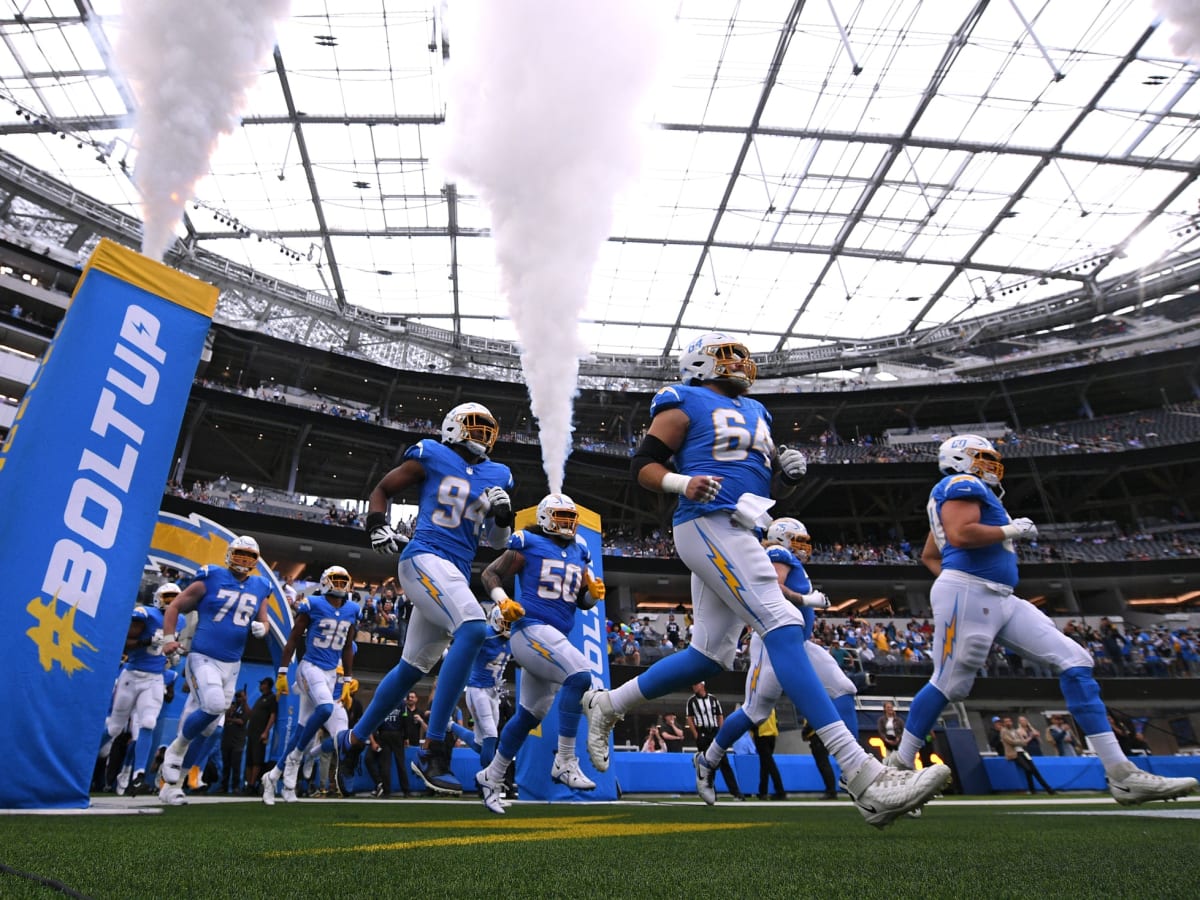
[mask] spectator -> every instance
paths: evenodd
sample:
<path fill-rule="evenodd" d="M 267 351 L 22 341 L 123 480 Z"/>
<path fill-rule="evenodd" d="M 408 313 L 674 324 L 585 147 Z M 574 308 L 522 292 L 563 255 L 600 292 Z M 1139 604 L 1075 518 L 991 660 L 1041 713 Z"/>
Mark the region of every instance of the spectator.
<path fill-rule="evenodd" d="M 221 741 L 222 775 L 219 786 L 219 793 L 237 793 L 241 787 L 242 762 L 246 746 L 249 713 L 245 689 L 238 689 L 231 704 L 226 711 L 224 728 Z"/>
<path fill-rule="evenodd" d="M 683 731 L 678 725 L 676 714 L 672 713 L 665 713 L 663 719 L 663 724 L 659 727 L 659 732 L 666 746 L 667 752 L 682 752 L 685 737 Z"/>
<path fill-rule="evenodd" d="M 648 730 L 647 737 L 641 748 L 642 752 L 662 753 L 668 750 L 657 726 L 651 726 Z"/>
<path fill-rule="evenodd" d="M 1035 791 L 1034 784 L 1035 780 L 1043 787 L 1047 794 L 1054 795 L 1054 791 L 1038 770 L 1026 748 L 1021 730 L 1014 727 L 1010 716 L 1005 716 L 1003 720 L 1000 735 L 1005 757 L 1014 763 L 1023 773 L 1027 782 L 1027 793 L 1032 795 Z"/>
<path fill-rule="evenodd" d="M 1052 715 L 1046 735 L 1048 740 L 1053 743 L 1060 757 L 1074 757 L 1078 755 L 1074 732 L 1061 715 Z"/>
<path fill-rule="evenodd" d="M 893 701 L 885 701 L 882 714 L 877 721 L 877 733 L 883 742 L 885 750 L 884 755 L 885 757 L 898 749 L 904 728 L 904 719 L 895 712 Z"/>
<path fill-rule="evenodd" d="M 272 731 L 276 722 L 278 703 L 274 691 L 274 679 L 264 677 L 260 682 L 260 696 L 251 708 L 247 725 L 246 782 L 245 793 L 255 793 L 259 782 L 259 776 L 265 762 Z"/>
<path fill-rule="evenodd" d="M 1043 755 L 1040 743 L 1040 735 L 1037 729 L 1033 728 L 1028 718 L 1022 715 L 1018 717 L 1017 729 L 1020 734 L 1023 743 L 1030 756 L 1039 756 Z"/>
<path fill-rule="evenodd" d="M 828 751 L 820 737 L 805 719 L 801 731 L 801 736 L 809 745 L 810 751 L 825 788 L 822 799 L 834 801 L 837 797 L 837 784 Z"/>

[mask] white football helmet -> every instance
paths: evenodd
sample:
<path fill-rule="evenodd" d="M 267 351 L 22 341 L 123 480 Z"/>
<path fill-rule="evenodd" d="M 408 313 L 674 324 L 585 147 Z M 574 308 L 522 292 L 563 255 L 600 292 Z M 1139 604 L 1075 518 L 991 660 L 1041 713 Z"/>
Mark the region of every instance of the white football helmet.
<path fill-rule="evenodd" d="M 260 556 L 259 546 L 254 538 L 244 535 L 235 538 L 230 542 L 226 555 L 226 565 L 230 570 L 244 575 L 253 572 L 258 563 Z"/>
<path fill-rule="evenodd" d="M 446 415 L 441 426 L 441 442 L 453 445 L 458 444 L 464 446 L 476 456 L 485 457 L 491 452 L 499 433 L 497 421 L 487 408 L 478 403 L 470 402 L 453 407 Z"/>
<path fill-rule="evenodd" d="M 758 366 L 751 358 L 748 349 L 743 343 L 724 333 L 706 333 L 690 343 L 680 357 L 680 376 L 683 383 L 713 381 L 725 378 L 749 387 L 755 380 Z"/>
<path fill-rule="evenodd" d="M 773 521 L 767 530 L 764 545 L 778 545 L 790 549 L 802 562 L 806 562 L 810 559 L 812 551 L 811 539 L 807 529 L 800 521 L 789 517 L 781 517 Z"/>
<path fill-rule="evenodd" d="M 156 590 L 153 599 L 153 605 L 160 610 L 165 608 L 170 604 L 173 599 L 181 593 L 181 588 L 176 584 L 172 582 L 161 584 Z"/>
<path fill-rule="evenodd" d="M 500 605 L 498 603 L 493 605 L 488 614 L 488 623 L 492 630 L 498 634 L 508 637 L 510 634 L 510 623 L 504 619 Z"/>
<path fill-rule="evenodd" d="M 574 501 L 564 493 L 548 494 L 537 506 L 536 518 L 537 523 L 545 533 L 568 538 L 574 537 L 576 533 L 578 514 Z"/>
<path fill-rule="evenodd" d="M 938 450 L 938 463 L 940 471 L 947 475 L 954 473 L 970 474 L 978 477 L 989 485 L 999 486 L 1004 473 L 1000 455 L 989 441 L 982 437 L 970 433 L 950 438 L 943 442 Z"/>
<path fill-rule="evenodd" d="M 344 567 L 334 565 L 328 568 L 323 572 L 320 578 L 320 586 L 323 595 L 338 598 L 345 598 L 348 594 L 351 583 L 351 576 Z"/>

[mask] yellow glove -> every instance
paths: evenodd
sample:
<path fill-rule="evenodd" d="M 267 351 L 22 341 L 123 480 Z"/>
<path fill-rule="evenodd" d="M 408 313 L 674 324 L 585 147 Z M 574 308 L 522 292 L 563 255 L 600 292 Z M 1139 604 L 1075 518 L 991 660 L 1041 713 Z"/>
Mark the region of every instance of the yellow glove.
<path fill-rule="evenodd" d="M 356 684 L 356 680 L 352 679 L 348 680 L 340 677 L 337 682 L 339 701 L 344 708 L 349 710 L 352 704 L 352 697 L 353 691 L 351 687 L 352 680 Z"/>
<path fill-rule="evenodd" d="M 599 601 L 605 600 L 606 591 L 606 587 L 602 579 L 595 577 L 590 569 L 584 571 L 585 582 L 588 592 L 594 600 Z"/>
<path fill-rule="evenodd" d="M 288 671 L 287 667 L 280 667 L 277 672 L 276 685 L 276 690 L 279 695 L 284 696 L 289 695 Z"/>
<path fill-rule="evenodd" d="M 502 617 L 505 622 L 511 623 L 517 621 L 526 613 L 523 607 L 519 602 L 507 597 L 499 602 Z"/>

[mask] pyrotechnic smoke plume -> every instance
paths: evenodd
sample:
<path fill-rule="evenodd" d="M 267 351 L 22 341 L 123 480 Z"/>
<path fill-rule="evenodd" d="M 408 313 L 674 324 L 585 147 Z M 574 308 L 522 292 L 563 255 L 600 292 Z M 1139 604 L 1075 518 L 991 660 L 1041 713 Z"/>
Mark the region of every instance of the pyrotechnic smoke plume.
<path fill-rule="evenodd" d="M 1193 59 L 1200 58 L 1200 0 L 1154 0 L 1153 4 L 1156 10 L 1163 15 L 1169 26 L 1173 28 L 1170 39 L 1170 45 L 1173 52 L 1181 56 Z"/>

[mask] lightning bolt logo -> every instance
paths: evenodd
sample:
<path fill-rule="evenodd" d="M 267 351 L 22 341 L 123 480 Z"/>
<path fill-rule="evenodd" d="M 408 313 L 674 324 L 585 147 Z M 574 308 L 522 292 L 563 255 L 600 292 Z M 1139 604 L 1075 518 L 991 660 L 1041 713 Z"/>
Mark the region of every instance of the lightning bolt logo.
<path fill-rule="evenodd" d="M 745 608 L 757 622 L 761 624 L 761 620 L 748 605 L 743 593 L 745 586 L 731 564 L 701 528 L 696 529 L 708 550 L 708 557 L 734 600 Z"/>
<path fill-rule="evenodd" d="M 761 674 L 762 666 L 761 662 L 756 664 L 750 677 L 750 694 L 754 694 L 756 691 L 758 682 Z"/>
<path fill-rule="evenodd" d="M 426 591 L 427 595 L 444 611 L 449 615 L 448 611 L 443 600 L 442 592 L 437 586 L 430 575 L 414 563 L 413 567 L 417 574 L 419 582 Z"/>
<path fill-rule="evenodd" d="M 950 619 L 945 625 L 941 656 L 941 663 L 944 664 L 946 660 L 952 656 L 957 634 L 957 611 L 958 603 L 957 599 Z"/>
<path fill-rule="evenodd" d="M 91 669 L 75 656 L 75 649 L 80 646 L 96 652 L 96 647 L 75 631 L 74 624 L 77 608 L 71 605 L 61 617 L 55 614 L 58 592 L 43 605 L 37 596 L 31 600 L 26 609 L 38 623 L 26 632 L 38 647 L 39 662 L 45 671 L 50 672 L 56 663 L 69 675 L 73 675 L 79 669 Z"/>
<path fill-rule="evenodd" d="M 529 648 L 540 655 L 547 661 L 559 668 L 563 668 L 561 664 L 555 659 L 551 650 L 538 641 L 525 636 L 527 644 Z"/>

